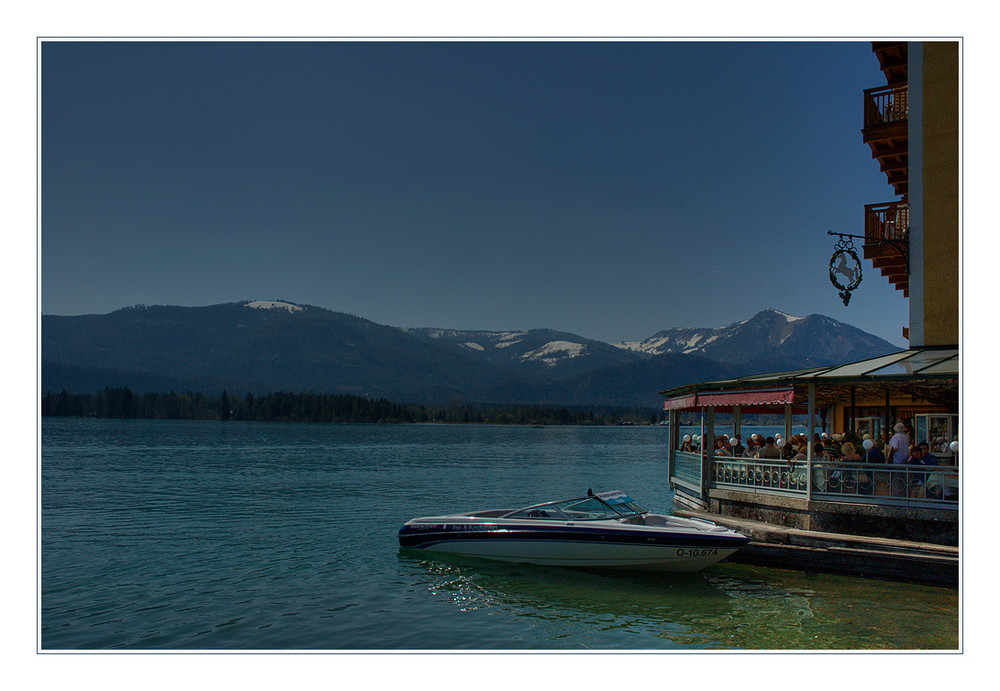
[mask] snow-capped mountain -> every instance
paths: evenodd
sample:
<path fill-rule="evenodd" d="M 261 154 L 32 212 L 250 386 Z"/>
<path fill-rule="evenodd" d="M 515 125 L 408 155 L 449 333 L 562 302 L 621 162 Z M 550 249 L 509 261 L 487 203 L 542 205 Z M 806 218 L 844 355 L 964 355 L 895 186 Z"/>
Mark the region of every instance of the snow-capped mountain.
<path fill-rule="evenodd" d="M 767 309 L 746 320 L 716 328 L 674 328 L 661 331 L 640 342 L 622 342 L 615 345 L 624 350 L 650 355 L 673 354 L 700 355 L 719 362 L 739 364 L 750 363 L 790 363 L 796 368 L 848 362 L 896 351 L 897 347 L 864 331 L 822 315 L 794 316 L 772 309 Z"/>
<path fill-rule="evenodd" d="M 84 393 L 102 378 L 143 391 L 156 384 L 156 390 L 229 391 L 261 393 L 280 391 L 307 391 L 366 395 L 400 401 L 444 400 L 465 395 L 470 387 L 498 381 L 505 375 L 497 369 L 473 361 L 416 338 L 395 327 L 381 325 L 356 316 L 281 300 L 259 300 L 202 307 L 142 306 L 126 308 L 104 315 L 42 316 L 43 386 Z"/>
<path fill-rule="evenodd" d="M 559 379 L 600 368 L 641 360 L 644 355 L 621 350 L 606 343 L 584 338 L 574 334 L 546 329 L 536 329 L 524 331 L 470 331 L 428 328 L 414 328 L 405 330 L 423 340 L 437 343 L 474 360 L 490 364 L 509 371 L 529 371 L 546 377 Z"/>
<path fill-rule="evenodd" d="M 848 362 L 899 350 L 892 345 L 854 327 L 820 315 L 796 317 L 768 309 L 747 320 L 719 328 L 665 330 L 639 343 L 613 345 L 546 328 L 521 331 L 468 331 L 424 328 L 404 329 L 378 324 L 353 315 L 281 300 L 256 300 L 203 307 L 135 306 L 103 315 L 42 316 L 42 387 L 50 392 L 93 393 L 111 385 L 140 391 L 247 392 L 305 391 L 367 395 L 402 402 L 432 403 L 456 400 L 501 404 L 525 404 L 658 406 L 658 391 L 683 384 L 734 376 Z"/>

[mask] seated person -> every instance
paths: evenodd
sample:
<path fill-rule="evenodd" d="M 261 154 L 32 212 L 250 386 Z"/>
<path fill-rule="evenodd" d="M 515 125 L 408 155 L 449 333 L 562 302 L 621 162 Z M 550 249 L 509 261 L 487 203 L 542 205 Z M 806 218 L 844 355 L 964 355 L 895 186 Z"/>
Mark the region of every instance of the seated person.
<path fill-rule="evenodd" d="M 835 441 L 831 438 L 828 437 L 823 439 L 824 455 L 830 460 L 839 460 L 841 455 L 841 450 L 836 445 Z"/>
<path fill-rule="evenodd" d="M 863 462 L 874 463 L 886 463 L 886 458 L 880 447 L 880 443 L 872 439 L 870 435 L 865 435 L 865 440 L 873 442 L 871 443 L 870 448 L 866 448 L 862 458 Z"/>
<path fill-rule="evenodd" d="M 928 441 L 923 441 L 918 445 L 922 451 L 923 461 L 923 465 L 934 466 L 942 465 L 939 459 L 930 452 Z"/>
<path fill-rule="evenodd" d="M 738 457 L 743 456 L 746 450 L 744 446 L 742 445 L 740 435 L 736 435 L 730 440 L 735 442 L 732 447 L 733 456 Z"/>
<path fill-rule="evenodd" d="M 919 465 L 917 466 L 932 465 L 928 463 L 922 446 L 915 444 L 910 446 L 909 451 L 909 457 L 907 463 L 909 465 Z"/>
<path fill-rule="evenodd" d="M 795 448 L 790 441 L 786 441 L 781 447 L 780 445 L 781 458 L 784 460 L 791 460 L 796 454 Z"/>
<path fill-rule="evenodd" d="M 851 442 L 845 442 L 841 448 L 841 461 L 846 462 L 853 463 L 861 461 L 861 457 L 857 452 L 854 446 Z"/>
<path fill-rule="evenodd" d="M 907 465 L 916 466 L 922 466 L 926 465 L 922 448 L 915 444 L 910 446 L 909 453 L 909 457 L 907 461 Z M 927 473 L 921 472 L 917 473 L 908 473 L 911 479 L 911 486 L 918 487 L 922 487 L 927 477 Z"/>
<path fill-rule="evenodd" d="M 767 437 L 763 446 L 758 454 L 758 458 L 765 458 L 780 459 L 781 455 L 780 450 L 775 445 L 775 441 L 773 437 Z"/>
<path fill-rule="evenodd" d="M 689 452 L 693 452 L 694 448 L 692 444 L 692 440 L 690 435 L 685 435 L 681 447 L 681 451 Z"/>

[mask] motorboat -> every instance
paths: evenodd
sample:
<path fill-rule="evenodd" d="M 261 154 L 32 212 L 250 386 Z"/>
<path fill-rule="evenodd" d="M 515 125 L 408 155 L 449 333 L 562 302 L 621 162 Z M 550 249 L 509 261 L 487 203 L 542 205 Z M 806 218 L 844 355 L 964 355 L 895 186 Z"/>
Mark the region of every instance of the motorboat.
<path fill-rule="evenodd" d="M 749 542 L 749 538 L 735 531 L 701 519 L 654 514 L 640 507 L 625 493 L 617 490 L 595 494 L 588 490 L 587 495 L 578 498 L 535 504 L 517 509 L 504 509 L 414 518 L 403 525 L 398 535 L 401 548 L 476 557 L 500 561 L 572 567 L 595 567 L 688 572 L 700 570 L 732 554 Z"/>

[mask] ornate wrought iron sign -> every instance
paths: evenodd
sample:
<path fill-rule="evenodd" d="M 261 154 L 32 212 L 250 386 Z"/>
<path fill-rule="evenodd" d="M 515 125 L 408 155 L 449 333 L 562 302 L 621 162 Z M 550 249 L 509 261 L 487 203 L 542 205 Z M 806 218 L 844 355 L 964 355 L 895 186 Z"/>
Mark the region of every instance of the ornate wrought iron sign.
<path fill-rule="evenodd" d="M 837 235 L 841 238 L 836 245 L 829 266 L 829 275 L 831 283 L 837 288 L 845 306 L 848 306 L 851 296 L 851 291 L 856 290 L 862 280 L 862 265 L 850 236 L 843 234 L 827 232 L 832 235 Z"/>

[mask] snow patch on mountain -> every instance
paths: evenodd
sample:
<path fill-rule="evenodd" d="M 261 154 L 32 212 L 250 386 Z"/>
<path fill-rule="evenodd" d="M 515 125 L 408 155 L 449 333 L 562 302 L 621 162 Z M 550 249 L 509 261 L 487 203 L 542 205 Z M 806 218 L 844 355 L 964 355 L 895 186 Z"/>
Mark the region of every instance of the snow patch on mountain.
<path fill-rule="evenodd" d="M 801 320 L 805 318 L 791 315 L 781 312 L 777 310 L 769 310 L 785 318 L 787 322 L 793 322 Z"/>
<path fill-rule="evenodd" d="M 246 307 L 254 309 L 287 309 L 291 313 L 298 311 L 303 311 L 303 307 L 282 301 L 272 301 L 261 300 L 244 303 Z"/>
<path fill-rule="evenodd" d="M 703 348 L 707 345 L 715 341 L 719 338 L 718 334 L 713 335 L 702 341 L 705 336 L 705 333 L 699 333 L 689 340 L 682 349 L 681 352 L 685 353 L 689 353 L 697 351 Z"/>
<path fill-rule="evenodd" d="M 757 329 L 756 342 L 767 338 L 764 333 L 773 333 L 774 347 L 782 345 L 800 325 L 796 322 L 808 323 L 807 318 L 791 315 L 772 309 L 766 309 L 750 318 L 717 328 L 676 328 L 664 330 L 642 341 L 634 342 L 621 342 L 614 345 L 620 349 L 652 355 L 672 353 L 710 355 L 714 353 L 717 358 L 721 349 L 732 348 L 728 344 L 738 342 L 746 337 L 745 329 Z M 728 361 L 733 356 L 726 356 L 722 358 Z"/>
<path fill-rule="evenodd" d="M 540 361 L 551 366 L 555 366 L 561 359 L 578 357 L 586 351 L 586 345 L 567 341 L 552 341 L 537 349 L 528 352 L 519 357 L 523 361 Z"/>
<path fill-rule="evenodd" d="M 505 348 L 520 343 L 523 338 L 529 334 L 526 332 L 503 332 L 495 345 L 498 348 Z"/>
<path fill-rule="evenodd" d="M 485 348 L 481 345 L 477 343 L 469 341 L 471 342 L 465 342 L 464 345 L 467 348 L 474 350 L 481 351 L 479 352 L 485 351 Z"/>

